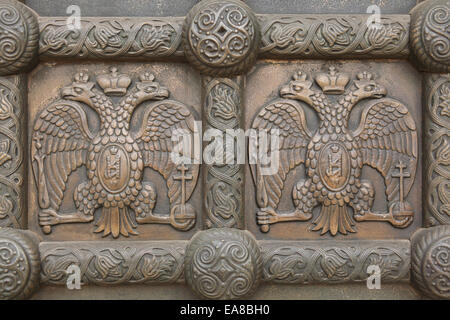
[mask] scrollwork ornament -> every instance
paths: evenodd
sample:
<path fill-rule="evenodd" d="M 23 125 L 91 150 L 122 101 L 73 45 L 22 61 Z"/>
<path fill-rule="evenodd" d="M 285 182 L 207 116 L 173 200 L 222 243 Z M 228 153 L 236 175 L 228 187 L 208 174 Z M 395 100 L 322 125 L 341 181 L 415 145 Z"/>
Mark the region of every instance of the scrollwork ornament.
<path fill-rule="evenodd" d="M 37 56 L 39 29 L 36 16 L 31 10 L 18 1 L 6 0 L 0 0 L 0 75 L 6 75 L 15 74 L 29 69 L 35 61 Z"/>
<path fill-rule="evenodd" d="M 448 26 L 450 22 L 450 1 L 446 0 L 429 0 L 417 5 L 411 12 L 411 18 L 410 41 L 414 59 L 424 71 L 437 72 L 450 72 L 450 32 Z"/>
<path fill-rule="evenodd" d="M 16 76 L 0 77 L 0 227 L 24 228 L 26 225 L 26 216 L 24 204 L 25 198 L 23 185 L 24 181 L 24 165 L 23 161 L 24 153 L 24 144 L 23 119 L 25 100 L 23 91 L 25 84 L 25 76 L 21 75 Z"/>
<path fill-rule="evenodd" d="M 441 299 L 450 299 L 450 226 L 439 226 L 418 231 L 413 237 L 412 242 L 412 278 L 417 287 L 425 294 L 430 297 Z"/>
<path fill-rule="evenodd" d="M 41 17 L 39 21 L 41 32 L 39 42 L 39 52 L 41 57 L 52 58 L 69 58 L 73 57 L 102 59 L 113 58 L 158 58 L 182 55 L 181 44 L 181 26 L 183 21 L 179 18 L 162 18 L 158 19 L 148 18 L 127 19 L 123 18 L 84 18 L 80 21 L 81 25 L 80 29 L 69 29 L 66 19 L 60 19 Z"/>
<path fill-rule="evenodd" d="M 449 186 L 450 172 L 448 166 L 450 162 L 450 75 L 427 75 L 425 79 L 425 124 L 425 176 L 424 192 L 425 210 L 425 226 L 434 226 L 440 224 L 450 224 L 450 184 Z"/>
<path fill-rule="evenodd" d="M 45 242 L 40 245 L 42 259 L 41 282 L 46 284 L 59 285 L 65 285 L 68 278 L 67 269 L 72 265 L 77 265 L 81 271 L 81 281 L 82 285 L 92 284 L 97 285 L 111 285 L 144 283 L 149 284 L 176 283 L 183 280 L 183 261 L 186 241 L 162 241 L 154 242 L 150 241 L 132 242 L 122 241 L 121 243 L 99 242 L 71 242 L 62 244 L 61 242 Z"/>
<path fill-rule="evenodd" d="M 251 9 L 241 1 L 235 0 L 205 0 L 195 5 L 186 18 L 184 26 L 184 46 L 187 59 L 203 73 L 208 74 L 225 76 L 241 74 L 248 70 L 254 63 L 258 54 L 258 49 L 260 38 L 258 22 Z"/>
<path fill-rule="evenodd" d="M 205 230 L 198 233 L 193 237 L 186 250 L 185 267 L 185 273 L 186 281 L 193 291 L 200 296 L 210 299 L 237 299 L 250 296 L 254 293 L 258 286 L 262 271 L 261 257 L 260 250 L 256 241 L 249 232 L 235 229 L 223 228 Z"/>
<path fill-rule="evenodd" d="M 263 280 L 269 282 L 289 284 L 338 283 L 360 282 L 365 281 L 369 276 L 368 269 L 369 265 L 376 265 L 380 267 L 381 282 L 393 282 L 409 280 L 410 258 L 410 242 L 405 240 L 393 242 L 388 240 L 370 241 L 364 240 L 359 242 L 345 241 L 335 241 L 331 246 L 318 241 L 261 241 L 260 244 L 263 257 Z"/>
<path fill-rule="evenodd" d="M 362 57 L 403 57 L 408 55 L 409 25 L 409 17 L 401 16 L 389 16 L 383 15 L 380 20 L 380 24 L 376 27 L 368 24 L 366 15 L 352 15 L 320 16 L 318 15 L 259 15 L 261 27 L 261 43 L 260 53 L 265 57 L 313 58 Z"/>
<path fill-rule="evenodd" d="M 205 199 L 206 225 L 208 228 L 215 227 L 232 227 L 243 228 L 243 197 L 242 187 L 244 179 L 244 170 L 243 166 L 235 161 L 235 163 L 218 163 L 218 161 L 211 164 L 206 164 L 205 169 L 206 195 Z M 236 130 L 240 128 L 241 110 L 241 94 L 240 85 L 242 82 L 239 76 L 235 80 L 222 78 L 223 79 L 205 77 L 205 96 L 204 109 L 206 116 L 206 129 L 218 130 L 221 135 L 225 144 L 229 141 L 234 141 L 228 130 L 232 129 Z"/>
<path fill-rule="evenodd" d="M 37 244 L 38 240 L 30 233 L 32 232 L 6 228 L 0 228 L 0 299 L 23 299 L 27 298 L 38 288 L 39 284 L 40 263 L 39 252 Z"/>

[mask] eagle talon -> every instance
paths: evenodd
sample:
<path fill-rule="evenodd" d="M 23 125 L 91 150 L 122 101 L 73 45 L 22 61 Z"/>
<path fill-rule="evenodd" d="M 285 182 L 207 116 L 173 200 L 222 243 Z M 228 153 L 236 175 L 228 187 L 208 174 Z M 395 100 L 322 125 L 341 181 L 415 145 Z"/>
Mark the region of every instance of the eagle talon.
<path fill-rule="evenodd" d="M 62 216 L 57 213 L 54 209 L 45 209 L 41 211 L 40 211 L 38 215 L 39 215 L 39 224 L 42 226 L 50 226 L 60 224 L 62 220 Z"/>
<path fill-rule="evenodd" d="M 308 212 L 301 211 L 296 209 L 294 212 L 294 214 L 298 219 L 300 221 L 306 221 L 311 219 L 312 217 L 312 213 Z"/>
<path fill-rule="evenodd" d="M 169 218 L 168 216 L 156 215 L 155 216 L 152 212 L 148 212 L 144 213 L 143 211 L 140 216 L 136 217 L 136 221 L 140 224 L 158 223 L 165 224 L 170 224 Z"/>
<path fill-rule="evenodd" d="M 267 207 L 265 208 L 261 208 L 261 210 L 257 212 L 257 220 L 259 225 L 264 225 L 277 223 L 279 220 L 279 216 L 275 211 L 273 208 Z"/>

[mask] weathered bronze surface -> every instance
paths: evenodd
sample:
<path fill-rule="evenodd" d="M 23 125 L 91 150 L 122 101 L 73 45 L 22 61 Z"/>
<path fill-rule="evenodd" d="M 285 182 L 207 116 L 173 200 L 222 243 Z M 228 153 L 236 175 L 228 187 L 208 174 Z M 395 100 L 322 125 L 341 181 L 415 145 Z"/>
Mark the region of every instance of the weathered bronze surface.
<path fill-rule="evenodd" d="M 236 0 L 168 1 L 160 4 L 97 0 L 81 4 L 80 29 L 67 25 L 66 2 L 0 0 L 0 274 L 0 299 L 55 298 L 70 296 L 97 298 L 120 286 L 130 299 L 146 291 L 145 297 L 226 299 L 318 297 L 317 292 L 332 298 L 339 285 L 346 297 L 449 298 L 450 276 L 448 270 L 449 240 L 449 128 L 450 4 L 448 0 L 403 1 L 401 5 L 376 0 L 381 16 L 373 22 L 368 10 L 373 1 L 302 1 Z M 211 139 L 201 139 L 204 132 L 214 130 L 216 138 L 238 142 L 231 148 L 235 162 L 206 161 L 201 152 L 212 149 Z M 371 266 L 379 266 L 383 295 L 378 295 L 365 288 Z M 254 151 L 270 146 L 268 165 L 257 161 Z M 204 148 L 198 153 L 196 146 L 178 144 L 179 132 Z M 72 276 L 78 277 L 82 290 L 66 290 Z M 268 143 L 250 141 L 253 133 L 267 133 Z M 238 132 L 247 133 L 246 145 L 239 145 Z M 172 157 L 191 150 L 181 164 Z M 146 288 L 155 285 L 155 293 L 149 296 Z"/>

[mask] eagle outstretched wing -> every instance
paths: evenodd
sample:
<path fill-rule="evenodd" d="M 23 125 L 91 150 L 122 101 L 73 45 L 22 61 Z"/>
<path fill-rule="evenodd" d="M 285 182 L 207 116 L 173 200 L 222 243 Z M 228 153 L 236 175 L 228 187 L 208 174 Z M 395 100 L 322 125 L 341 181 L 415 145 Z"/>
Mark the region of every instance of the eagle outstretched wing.
<path fill-rule="evenodd" d="M 399 199 L 399 184 L 397 178 L 391 177 L 399 172 L 398 164 L 403 163 L 411 178 L 405 179 L 404 192 L 405 198 L 410 190 L 414 181 L 415 172 L 417 167 L 417 160 L 418 146 L 416 125 L 406 106 L 396 100 L 385 98 L 370 103 L 363 111 L 360 124 L 358 128 L 355 132 L 355 136 L 359 141 L 360 149 L 363 163 L 368 165 L 376 169 L 381 172 L 385 180 L 387 198 L 389 202 Z"/>
<path fill-rule="evenodd" d="M 59 100 L 52 104 L 39 114 L 34 126 L 31 147 L 31 156 L 33 172 L 38 192 L 38 196 L 39 206 L 43 209 L 51 208 L 58 210 L 62 201 L 68 177 L 72 172 L 85 163 L 86 159 L 86 153 L 93 137 L 88 127 L 86 115 L 80 105 L 71 101 Z"/>
<path fill-rule="evenodd" d="M 271 207 L 275 209 L 278 205 L 284 185 L 285 180 L 289 171 L 305 161 L 306 150 L 307 146 L 311 139 L 311 134 L 306 125 L 306 120 L 303 108 L 299 103 L 293 100 L 280 99 L 264 107 L 259 113 L 253 121 L 252 128 L 259 131 L 263 130 L 267 130 L 267 149 L 273 151 L 270 146 L 271 140 L 271 129 L 279 130 L 279 150 L 278 167 L 274 174 L 263 174 L 261 170 L 263 166 L 259 163 L 255 164 L 251 164 L 251 172 L 256 185 L 257 203 L 260 208 Z M 266 167 L 271 166 L 269 163 Z M 275 151 L 277 146 L 274 146 Z"/>
<path fill-rule="evenodd" d="M 152 168 L 157 171 L 163 176 L 167 183 L 168 189 L 168 195 L 171 205 L 180 204 L 182 196 L 182 184 L 176 177 L 180 172 L 180 163 L 174 163 L 171 154 L 172 151 L 183 154 L 183 147 L 176 149 L 175 145 L 183 145 L 178 141 L 172 141 L 172 137 L 176 132 L 189 134 L 191 141 L 194 137 L 195 118 L 190 110 L 184 105 L 176 101 L 170 100 L 165 100 L 151 105 L 144 114 L 142 127 L 135 137 L 136 141 L 140 146 L 143 154 L 144 165 Z M 193 191 L 196 184 L 199 172 L 199 165 L 194 163 L 194 154 L 191 149 L 189 154 L 184 152 L 184 155 L 190 155 L 190 163 L 184 164 L 186 171 L 186 175 L 191 176 L 185 182 L 185 197 L 184 201 L 188 201 Z"/>

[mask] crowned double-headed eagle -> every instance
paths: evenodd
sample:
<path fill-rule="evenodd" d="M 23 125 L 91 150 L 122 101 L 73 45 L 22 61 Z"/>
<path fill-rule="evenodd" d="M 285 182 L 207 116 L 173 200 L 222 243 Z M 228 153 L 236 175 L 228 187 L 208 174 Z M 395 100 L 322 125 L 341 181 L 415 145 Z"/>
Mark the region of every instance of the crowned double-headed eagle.
<path fill-rule="evenodd" d="M 147 72 L 140 75 L 133 88 L 128 90 L 132 81 L 129 76 L 119 73 L 112 67 L 111 74 L 99 75 L 96 80 L 104 92 L 96 88 L 96 83 L 89 81 L 89 76 L 82 72 L 75 75 L 73 83 L 60 91 L 61 98 L 53 103 L 39 114 L 34 125 L 31 149 L 31 156 L 34 178 L 38 190 L 39 222 L 45 233 L 51 232 L 51 226 L 63 223 L 92 222 L 97 209 L 101 208 L 95 232 L 102 232 L 105 237 L 110 234 L 114 237 L 136 234 L 136 223 L 161 223 L 170 224 L 177 229 L 186 230 L 192 227 L 195 222 L 195 213 L 193 207 L 187 203 L 197 182 L 199 166 L 195 165 L 174 163 L 171 154 L 177 141 L 172 141 L 173 134 L 178 129 L 190 134 L 194 132 L 194 117 L 188 107 L 176 101 L 168 100 L 169 91 L 154 80 L 154 76 Z M 142 182 L 144 167 L 149 167 L 160 173 L 167 182 L 168 195 L 171 206 L 170 214 L 155 214 L 156 190 L 152 182 Z M 76 212 L 59 212 L 69 175 L 81 166 L 86 166 L 88 179 L 77 186 L 73 196 L 76 208 Z M 135 109 L 146 101 L 156 101 L 145 106 L 140 129 L 133 133 L 130 129 L 131 118 Z M 98 132 L 94 134 L 89 129 L 86 113 L 81 104 L 87 105 L 99 115 L 100 123 Z M 111 96 L 124 96 L 119 102 L 115 103 Z M 183 149 L 177 151 L 184 155 Z"/>
<path fill-rule="evenodd" d="M 416 125 L 407 107 L 400 102 L 386 97 L 387 89 L 375 81 L 373 75 L 367 72 L 361 72 L 349 87 L 349 75 L 338 73 L 332 66 L 328 74 L 320 74 L 314 79 L 322 90 L 314 89 L 314 84 L 305 73 L 300 72 L 279 92 L 282 98 L 264 106 L 254 120 L 252 128 L 279 134 L 279 146 L 270 152 L 279 152 L 279 163 L 275 174 L 264 175 L 261 165 L 251 165 L 252 173 L 256 186 L 258 208 L 257 219 L 263 232 L 268 232 L 270 224 L 285 221 L 307 221 L 313 217 L 313 209 L 320 206 L 320 210 L 313 222 L 313 230 L 331 234 L 355 232 L 355 221 L 387 221 L 397 227 L 406 227 L 413 221 L 413 211 L 405 199 L 413 184 L 417 163 L 418 147 Z M 364 164 L 370 166 L 379 171 L 384 178 L 388 209 L 385 213 L 371 211 L 376 193 L 372 181 L 360 179 Z M 280 212 L 276 211 L 288 172 L 303 163 L 306 169 L 306 177 L 294 185 L 292 193 L 295 209 L 291 212 Z M 349 118 L 354 105 L 365 99 L 370 99 L 362 110 L 360 125 L 354 130 L 349 129 Z M 303 105 L 297 101 L 303 101 L 316 112 L 319 118 L 319 127 L 312 133 L 307 125 Z"/>

